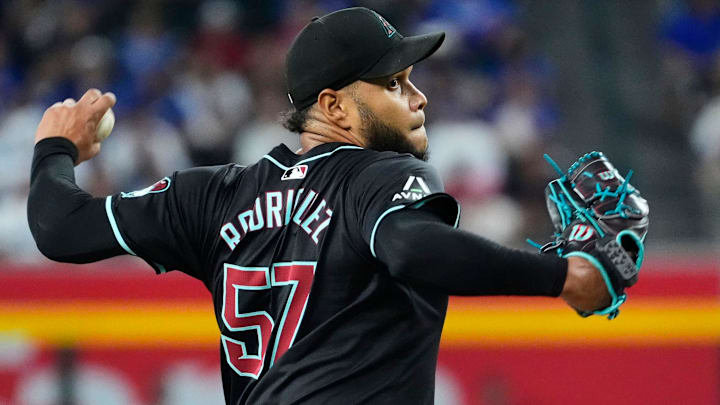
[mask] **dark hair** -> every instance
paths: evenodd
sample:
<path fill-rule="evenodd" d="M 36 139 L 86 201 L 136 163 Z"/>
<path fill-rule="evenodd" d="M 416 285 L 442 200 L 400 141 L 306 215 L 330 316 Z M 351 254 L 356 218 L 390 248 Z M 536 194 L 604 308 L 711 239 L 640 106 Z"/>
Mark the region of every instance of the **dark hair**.
<path fill-rule="evenodd" d="M 288 130 L 292 132 L 300 134 L 304 131 L 304 127 L 307 121 L 308 117 L 308 113 L 312 105 L 301 110 L 297 110 L 293 108 L 282 113 L 281 118 L 283 126 Z"/>

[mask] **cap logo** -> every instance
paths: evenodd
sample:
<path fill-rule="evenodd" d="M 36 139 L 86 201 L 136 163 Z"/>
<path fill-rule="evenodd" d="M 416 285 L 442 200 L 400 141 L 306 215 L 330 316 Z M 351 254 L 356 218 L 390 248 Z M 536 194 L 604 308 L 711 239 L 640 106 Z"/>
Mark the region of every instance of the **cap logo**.
<path fill-rule="evenodd" d="M 397 31 L 396 30 L 390 23 L 377 13 L 373 11 L 373 15 L 374 14 L 378 17 L 388 38 L 392 37 Z"/>

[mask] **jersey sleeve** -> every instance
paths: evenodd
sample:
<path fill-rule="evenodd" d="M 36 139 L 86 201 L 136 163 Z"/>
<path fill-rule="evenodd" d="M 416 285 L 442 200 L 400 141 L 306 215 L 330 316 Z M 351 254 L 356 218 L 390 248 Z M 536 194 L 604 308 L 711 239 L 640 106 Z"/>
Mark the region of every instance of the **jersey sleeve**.
<path fill-rule="evenodd" d="M 142 190 L 121 193 L 107 197 L 105 203 L 106 214 L 115 237 L 123 249 L 128 253 L 142 258 L 159 274 L 171 270 L 179 270 L 201 280 L 205 280 L 204 261 L 209 244 L 207 230 L 213 215 L 218 215 L 222 204 L 222 186 L 230 166 L 216 166 L 195 168 L 177 172 Z"/>
<path fill-rule="evenodd" d="M 379 225 L 386 216 L 398 210 L 405 209 L 418 209 L 432 212 L 438 215 L 444 222 L 453 227 L 457 227 L 459 219 L 460 207 L 455 199 L 444 192 L 444 187 L 440 178 L 435 169 L 427 163 L 409 156 L 402 155 L 373 162 L 360 172 L 354 187 L 354 195 L 362 237 L 367 244 L 373 257 L 377 258 L 375 250 L 375 235 Z"/>

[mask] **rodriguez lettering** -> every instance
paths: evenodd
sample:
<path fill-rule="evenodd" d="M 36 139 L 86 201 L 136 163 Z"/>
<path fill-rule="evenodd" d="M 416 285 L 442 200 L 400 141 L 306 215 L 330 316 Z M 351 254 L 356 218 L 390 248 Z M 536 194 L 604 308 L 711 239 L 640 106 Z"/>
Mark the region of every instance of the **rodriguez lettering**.
<path fill-rule="evenodd" d="M 333 212 L 326 202 L 312 189 L 305 193 L 305 188 L 297 190 L 290 189 L 283 192 L 279 191 L 267 192 L 263 195 L 256 197 L 253 207 L 237 214 L 233 220 L 223 225 L 220 230 L 220 236 L 231 250 L 235 249 L 244 236 L 251 232 L 267 229 L 283 227 L 292 223 L 300 227 L 311 238 L 314 243 L 318 245 L 321 232 L 327 228 L 330 222 Z"/>

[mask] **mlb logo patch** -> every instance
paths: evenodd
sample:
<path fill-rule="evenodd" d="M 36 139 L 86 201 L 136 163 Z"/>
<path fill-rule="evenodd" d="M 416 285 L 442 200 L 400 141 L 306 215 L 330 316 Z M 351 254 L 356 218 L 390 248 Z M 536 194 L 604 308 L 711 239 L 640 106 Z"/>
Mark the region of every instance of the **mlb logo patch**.
<path fill-rule="evenodd" d="M 301 165 L 292 167 L 285 171 L 280 180 L 296 180 L 305 178 L 308 169 L 308 165 Z"/>

